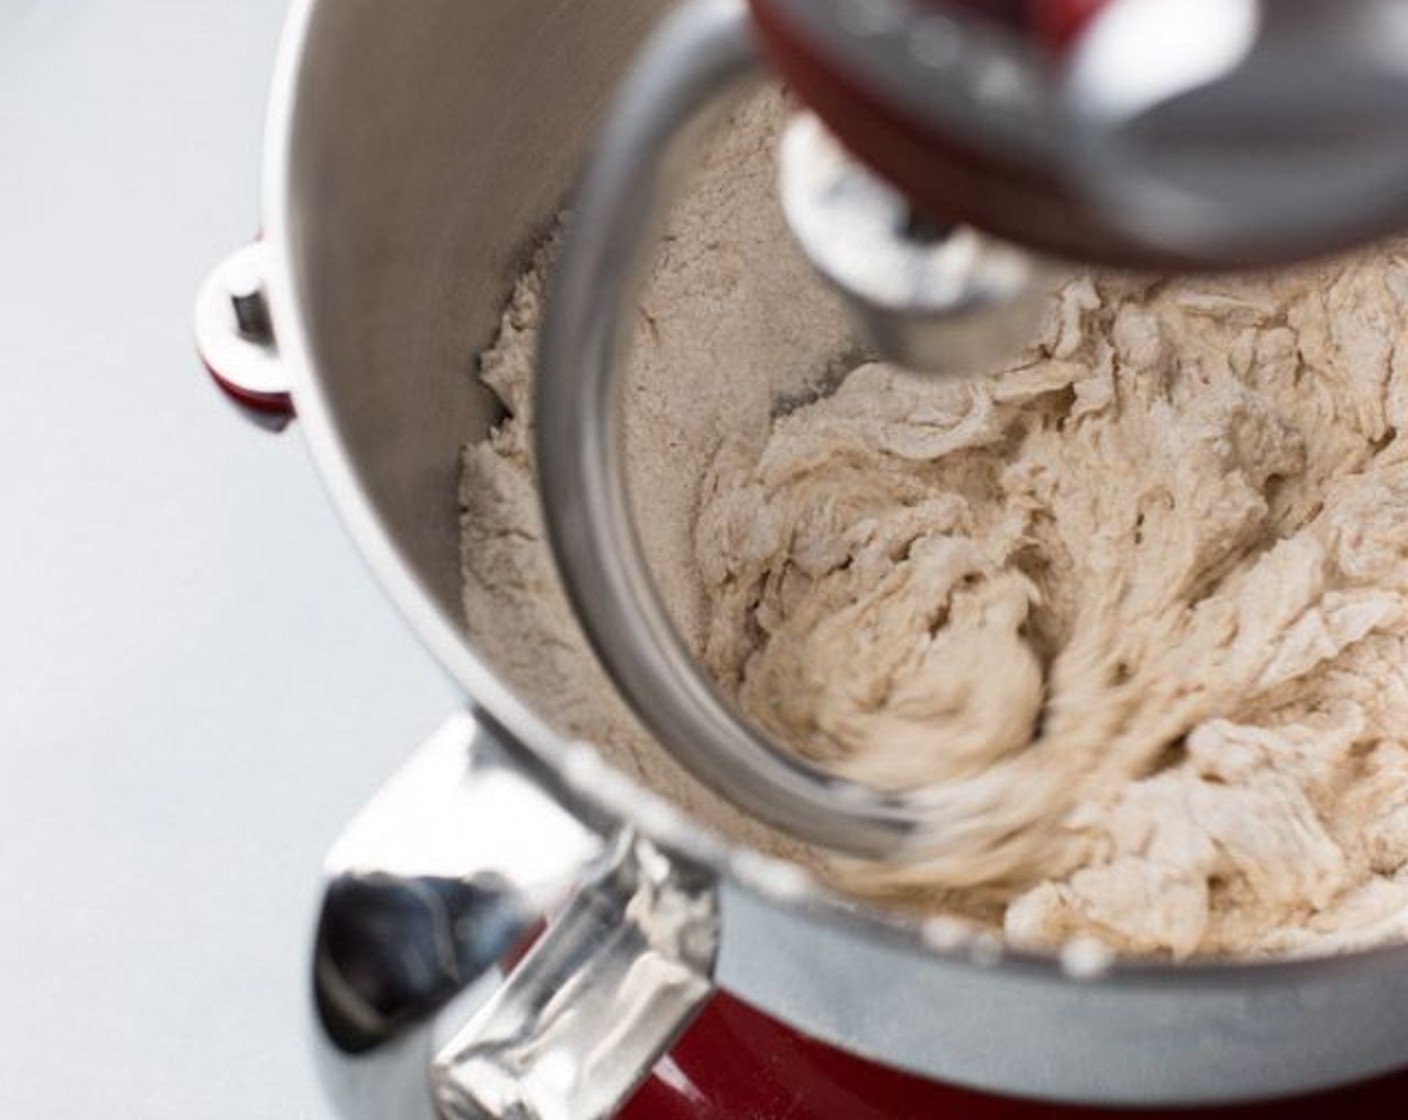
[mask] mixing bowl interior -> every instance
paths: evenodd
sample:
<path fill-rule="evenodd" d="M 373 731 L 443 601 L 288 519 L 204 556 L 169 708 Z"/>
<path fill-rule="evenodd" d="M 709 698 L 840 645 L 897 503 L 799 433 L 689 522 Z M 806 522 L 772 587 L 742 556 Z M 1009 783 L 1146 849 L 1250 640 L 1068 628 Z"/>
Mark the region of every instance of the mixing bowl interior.
<path fill-rule="evenodd" d="M 392 18 L 384 5 L 361 2 L 316 7 L 298 94 L 291 163 L 290 226 L 295 272 L 320 389 L 353 468 L 387 535 L 444 617 L 523 699 L 562 731 L 597 741 L 607 757 L 713 826 L 739 837 L 763 838 L 688 778 L 634 725 L 622 733 L 573 722 L 574 710 L 595 704 L 565 704 L 560 681 L 533 668 L 542 659 L 523 635 L 537 620 L 490 597 L 468 628 L 461 602 L 460 452 L 503 417 L 502 405 L 478 382 L 476 356 L 492 339 L 515 280 L 553 228 L 607 98 L 660 4 L 612 5 L 609 19 L 596 4 L 473 5 L 427 0 L 418 19 Z M 807 395 L 851 347 L 850 325 L 840 305 L 815 281 L 786 234 L 774 187 L 776 139 L 787 106 L 775 88 L 741 103 L 705 150 L 683 201 L 669 222 L 637 330 L 642 343 L 627 397 L 628 454 L 644 543 L 667 601 L 686 636 L 699 644 L 703 599 L 693 572 L 693 516 L 710 456 L 726 437 L 762 440 L 777 404 Z"/>
<path fill-rule="evenodd" d="M 457 493 L 459 452 L 466 439 L 481 438 L 497 414 L 492 399 L 473 379 L 474 353 L 488 342 L 514 277 L 567 190 L 607 95 L 663 4 L 658 0 L 580 0 L 503 4 L 415 0 L 415 12 L 376 0 L 347 0 L 314 9 L 298 80 L 287 193 L 295 291 L 305 313 L 312 360 L 358 479 L 400 553 L 441 611 L 461 628 Z"/>

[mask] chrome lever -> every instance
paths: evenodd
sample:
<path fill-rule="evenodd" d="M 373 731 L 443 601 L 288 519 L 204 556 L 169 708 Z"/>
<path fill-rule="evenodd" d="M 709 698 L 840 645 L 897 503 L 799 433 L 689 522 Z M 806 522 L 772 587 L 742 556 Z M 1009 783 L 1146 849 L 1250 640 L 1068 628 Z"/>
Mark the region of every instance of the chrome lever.
<path fill-rule="evenodd" d="M 466 714 L 453 718 L 364 809 L 331 852 L 314 956 L 314 993 L 323 1079 L 340 1113 L 352 1120 L 446 1120 L 608 1116 L 622 1103 L 708 996 L 718 935 L 713 877 L 628 834 L 609 842 L 572 814 L 518 767 L 494 731 Z M 506 956 L 545 922 L 542 939 L 492 996 L 488 990 Z"/>
<path fill-rule="evenodd" d="M 446 1120 L 482 1120 L 493 1117 L 569 1117 L 573 1120 L 602 1120 L 614 1114 L 707 999 L 718 942 L 718 910 L 711 877 L 670 860 L 646 840 L 627 835 L 617 845 L 612 864 L 577 893 L 549 931 L 488 1004 L 441 1052 L 434 1067 L 435 1093 Z"/>

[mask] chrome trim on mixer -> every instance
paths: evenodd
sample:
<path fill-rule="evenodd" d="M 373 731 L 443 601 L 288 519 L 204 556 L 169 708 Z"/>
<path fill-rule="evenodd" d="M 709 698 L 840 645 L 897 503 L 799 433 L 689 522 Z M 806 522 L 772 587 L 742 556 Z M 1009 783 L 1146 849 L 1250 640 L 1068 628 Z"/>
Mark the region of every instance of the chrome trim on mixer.
<path fill-rule="evenodd" d="M 491 734 L 467 714 L 453 718 L 364 809 L 330 853 L 315 950 L 315 1000 L 322 1027 L 336 1047 L 352 1055 L 372 1051 L 439 1010 L 503 958 L 551 906 L 560 902 L 601 855 L 603 841 L 517 768 L 508 765 Z"/>
<path fill-rule="evenodd" d="M 600 876 L 582 887 L 548 932 L 489 1003 L 443 1048 L 434 1065 L 435 1094 L 446 1120 L 480 1120 L 491 1117 L 604 1120 L 614 1115 L 714 990 L 709 979 L 718 945 L 718 914 L 713 877 L 671 860 L 646 840 L 626 834 L 617 844 L 614 860 Z"/>
<path fill-rule="evenodd" d="M 347 1116 L 408 1118 L 433 1097 L 448 1120 L 501 1116 L 603 1118 L 613 1114 L 708 997 L 719 934 L 714 874 L 671 857 L 644 838 L 625 832 L 610 846 L 504 757 L 491 731 L 467 714 L 453 718 L 364 809 L 330 854 L 314 957 L 314 991 L 324 1075 Z M 570 895 L 532 950 L 466 1025 L 458 1002 Z"/>

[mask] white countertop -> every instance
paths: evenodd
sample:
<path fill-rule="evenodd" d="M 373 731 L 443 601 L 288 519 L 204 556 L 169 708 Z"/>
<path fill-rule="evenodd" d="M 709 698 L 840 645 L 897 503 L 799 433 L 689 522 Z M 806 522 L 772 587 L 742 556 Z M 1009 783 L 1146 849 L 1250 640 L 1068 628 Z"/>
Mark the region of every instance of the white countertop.
<path fill-rule="evenodd" d="M 0 1116 L 222 1120 L 327 1116 L 306 1050 L 306 960 L 321 857 L 342 823 L 454 704 L 454 693 L 382 597 L 329 510 L 296 428 L 277 438 L 244 425 L 204 378 L 191 349 L 190 302 L 204 271 L 257 230 L 261 116 L 285 0 L 6 0 L 0 7 L 0 669 L 0 859 L 4 932 L 0 939 Z"/>

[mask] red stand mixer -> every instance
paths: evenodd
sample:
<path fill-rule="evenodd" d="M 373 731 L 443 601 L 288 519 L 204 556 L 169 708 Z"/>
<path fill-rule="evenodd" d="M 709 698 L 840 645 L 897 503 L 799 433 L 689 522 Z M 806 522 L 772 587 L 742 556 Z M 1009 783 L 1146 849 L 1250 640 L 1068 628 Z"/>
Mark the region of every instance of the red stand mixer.
<path fill-rule="evenodd" d="M 693 124 L 725 88 L 770 71 L 815 114 L 794 126 L 782 150 L 782 205 L 803 252 L 844 295 L 875 349 L 908 365 L 952 375 L 1018 337 L 1054 260 L 1174 271 L 1279 264 L 1356 244 L 1408 221 L 1408 4 L 1392 0 L 1013 0 L 697 0 L 670 14 L 636 55 L 661 6 L 647 1 L 500 4 L 302 0 L 291 22 L 271 114 L 264 241 L 215 272 L 197 311 L 202 348 L 223 385 L 264 407 L 290 399 L 354 536 L 428 645 L 465 689 L 468 704 L 363 813 L 331 855 L 314 961 L 320 1056 L 341 1112 L 368 1120 L 490 1117 L 1031 1118 L 1122 1115 L 1310 1118 L 1393 1114 L 1408 1105 L 1407 949 L 1322 961 L 1178 966 L 1023 956 L 981 939 L 958 940 L 835 897 L 791 865 L 719 839 L 548 727 L 488 669 L 458 623 L 453 511 L 459 442 L 495 419 L 463 371 L 530 239 L 559 202 L 619 75 L 632 67 L 579 189 L 549 308 L 537 400 L 542 485 L 555 552 L 583 626 L 622 693 L 671 755 L 739 807 L 800 840 L 875 859 L 942 853 L 962 809 L 846 785 L 789 758 L 713 695 L 660 609 L 635 541 L 616 451 L 618 331 Z"/>

